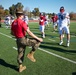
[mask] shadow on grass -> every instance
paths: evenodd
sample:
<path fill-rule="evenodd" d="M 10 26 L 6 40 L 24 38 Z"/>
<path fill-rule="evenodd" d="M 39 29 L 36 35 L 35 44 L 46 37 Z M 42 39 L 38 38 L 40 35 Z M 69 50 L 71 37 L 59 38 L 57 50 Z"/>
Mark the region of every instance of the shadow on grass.
<path fill-rule="evenodd" d="M 17 71 L 18 71 L 18 70 L 17 66 L 7 63 L 5 60 L 1 59 L 0 60 L 0 65 L 13 69 Z"/>
<path fill-rule="evenodd" d="M 37 35 L 41 35 L 41 33 L 36 32 L 32 32 Z"/>
<path fill-rule="evenodd" d="M 49 49 L 51 49 L 57 51 L 67 53 L 65 52 L 70 53 L 76 53 L 76 51 L 74 50 L 68 50 L 68 49 L 65 45 L 66 49 L 61 49 L 63 48 L 55 47 L 59 45 L 59 43 L 54 43 L 44 42 L 42 43 L 43 45 L 40 45 L 40 47 L 46 49 L 44 50 Z M 44 45 L 45 44 L 49 44 L 50 46 Z M 54 47 L 52 46 L 51 45 L 54 45 Z"/>
<path fill-rule="evenodd" d="M 71 32 L 70 35 L 76 36 L 76 33 Z"/>
<path fill-rule="evenodd" d="M 76 72 L 73 72 L 72 75 L 76 75 Z"/>
<path fill-rule="evenodd" d="M 37 28 L 32 28 L 29 30 L 35 30 L 33 29 L 38 30 L 39 30 L 39 28 L 35 27 Z"/>

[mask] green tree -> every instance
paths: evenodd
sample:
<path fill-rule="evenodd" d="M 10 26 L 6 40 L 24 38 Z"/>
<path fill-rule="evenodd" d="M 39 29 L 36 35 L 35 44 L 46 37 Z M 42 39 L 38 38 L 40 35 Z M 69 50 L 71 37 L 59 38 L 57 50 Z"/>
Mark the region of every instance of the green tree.
<path fill-rule="evenodd" d="M 4 12 L 5 15 L 9 15 L 9 10 L 7 9 L 5 9 Z"/>
<path fill-rule="evenodd" d="M 10 8 L 9 6 L 9 11 L 11 15 L 15 16 L 16 11 L 20 11 L 19 10 L 23 11 L 23 7 L 25 7 L 20 3 L 19 2 L 15 5 L 13 4 Z"/>
<path fill-rule="evenodd" d="M 35 15 L 33 16 L 39 16 L 39 12 L 40 14 L 39 9 L 40 8 L 34 8 L 33 12 L 31 12 Z"/>
<path fill-rule="evenodd" d="M 18 2 L 15 7 L 16 9 L 16 11 L 23 11 L 23 7 L 25 7 L 19 2 Z"/>
<path fill-rule="evenodd" d="M 15 16 L 15 12 L 16 10 L 15 7 L 17 6 L 13 4 L 10 8 L 9 6 L 9 11 L 11 15 Z"/>
<path fill-rule="evenodd" d="M 0 17 L 3 16 L 4 16 L 4 8 L 1 4 L 0 6 Z"/>
<path fill-rule="evenodd" d="M 76 20 L 76 13 L 72 12 L 68 15 L 70 15 L 70 19 L 75 20 Z"/>

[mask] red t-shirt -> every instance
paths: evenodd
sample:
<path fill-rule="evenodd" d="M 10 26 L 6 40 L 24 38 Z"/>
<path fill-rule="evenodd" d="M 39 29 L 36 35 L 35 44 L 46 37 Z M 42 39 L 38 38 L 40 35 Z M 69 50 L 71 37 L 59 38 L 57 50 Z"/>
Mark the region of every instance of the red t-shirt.
<path fill-rule="evenodd" d="M 17 19 L 12 23 L 11 28 L 12 32 L 13 31 L 15 37 L 17 38 L 21 38 L 25 36 L 27 34 L 25 33 L 27 29 L 28 28 L 26 23 L 22 20 L 21 19 Z"/>
<path fill-rule="evenodd" d="M 41 15 L 40 17 L 39 24 L 40 25 L 44 25 L 44 16 Z"/>
<path fill-rule="evenodd" d="M 57 22 L 58 17 L 57 16 L 53 16 L 52 19 L 53 23 L 56 22 Z"/>

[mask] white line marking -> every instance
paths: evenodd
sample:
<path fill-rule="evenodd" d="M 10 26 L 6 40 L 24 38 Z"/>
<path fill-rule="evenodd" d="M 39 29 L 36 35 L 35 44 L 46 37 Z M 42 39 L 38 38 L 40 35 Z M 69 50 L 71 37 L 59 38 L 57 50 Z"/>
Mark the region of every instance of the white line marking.
<path fill-rule="evenodd" d="M 50 54 L 54 56 L 62 59 L 70 62 L 76 64 L 76 62 L 67 58 L 61 56 L 51 52 L 45 50 L 41 48 L 37 48 L 40 50 L 46 53 Z M 18 49 L 16 47 L 12 47 L 16 50 Z M 30 46 L 29 48 L 31 48 Z"/>
<path fill-rule="evenodd" d="M 68 61 L 72 63 L 76 64 L 76 62 L 67 58 L 61 56 L 53 53 L 40 48 L 37 48 L 40 50 L 47 53 L 57 57 Z"/>
<path fill-rule="evenodd" d="M 17 50 L 16 46 L 15 48 L 14 46 L 13 49 Z"/>
<path fill-rule="evenodd" d="M 7 35 L 0 32 L 0 34 L 1 34 L 9 38 L 13 38 L 12 37 Z"/>
<path fill-rule="evenodd" d="M 76 64 L 76 62 L 67 58 L 61 56 L 53 53 L 45 50 L 41 48 L 37 48 L 40 50 L 47 53 L 57 57 L 70 62 Z M 12 37 L 7 35 L 0 32 L 0 34 L 1 34 L 9 38 L 13 38 Z M 15 48 L 14 46 L 13 49 L 17 50 L 16 46 Z"/>
<path fill-rule="evenodd" d="M 13 38 L 12 37 L 7 35 L 0 32 L 0 34 L 1 34 L 9 38 Z M 15 38 L 14 40 L 16 40 Z"/>

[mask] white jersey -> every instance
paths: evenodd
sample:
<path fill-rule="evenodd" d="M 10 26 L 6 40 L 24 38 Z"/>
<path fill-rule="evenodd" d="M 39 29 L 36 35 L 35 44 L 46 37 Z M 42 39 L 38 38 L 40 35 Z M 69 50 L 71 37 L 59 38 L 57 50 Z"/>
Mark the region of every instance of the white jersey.
<path fill-rule="evenodd" d="M 59 34 L 62 35 L 63 33 L 64 30 L 66 34 L 69 34 L 70 32 L 68 26 L 68 24 L 69 14 L 64 12 L 65 13 L 58 13 L 58 26 Z"/>
<path fill-rule="evenodd" d="M 15 21 L 14 20 L 14 16 L 11 16 L 11 22 Z"/>
<path fill-rule="evenodd" d="M 69 18 L 69 14 L 64 12 L 62 13 L 58 13 L 58 25 L 59 27 L 63 27 L 68 25 L 68 20 L 67 19 Z"/>
<path fill-rule="evenodd" d="M 9 25 L 10 25 L 10 17 L 8 15 L 5 19 L 5 23 Z"/>
<path fill-rule="evenodd" d="M 28 20 L 29 22 L 28 17 L 29 16 L 24 16 L 24 20 L 26 23 L 27 24 L 28 24 Z"/>
<path fill-rule="evenodd" d="M 43 24 L 48 25 L 48 15 L 46 15 L 45 18 L 45 23 Z"/>

